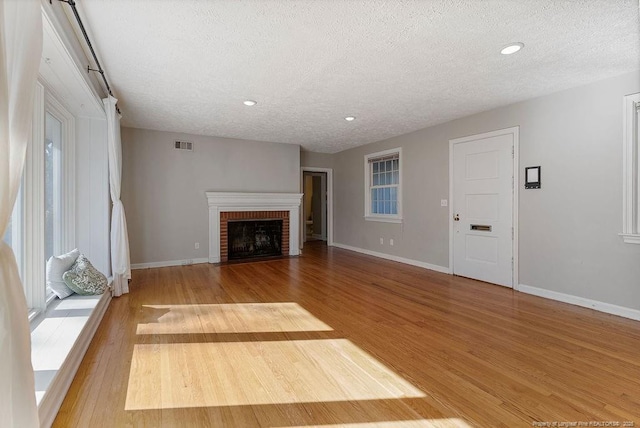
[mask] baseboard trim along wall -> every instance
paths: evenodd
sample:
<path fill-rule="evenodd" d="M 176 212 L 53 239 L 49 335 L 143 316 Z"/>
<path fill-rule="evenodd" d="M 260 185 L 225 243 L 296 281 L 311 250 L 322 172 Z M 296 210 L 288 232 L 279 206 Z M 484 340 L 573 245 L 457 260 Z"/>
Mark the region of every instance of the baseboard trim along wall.
<path fill-rule="evenodd" d="M 430 264 L 425 262 L 415 260 L 393 255 L 373 251 L 334 242 L 333 246 L 344 249 L 356 252 L 381 258 L 402 263 L 419 267 L 439 272 L 441 273 L 450 274 L 449 268 L 437 265 Z"/>
<path fill-rule="evenodd" d="M 640 321 L 640 310 L 629 308 L 607 303 L 576 296 L 521 284 L 515 289 L 521 292 L 538 296 L 591 309 L 602 312 L 627 318 Z"/>
<path fill-rule="evenodd" d="M 640 321 L 640 310 L 620 306 L 581 297 L 557 292 L 527 285 L 519 284 L 514 290 L 549 299 L 579 306 L 614 315 Z M 424 268 L 447 274 L 451 274 L 449 268 L 415 260 L 373 251 L 334 242 L 333 246 L 344 249 L 389 260 Z"/>
<path fill-rule="evenodd" d="M 38 407 L 39 418 L 41 427 L 49 427 L 52 425 L 80 365 L 98 327 L 111 300 L 111 294 L 108 289 L 100 299 L 88 319 L 85 325 L 69 353 L 45 393 Z"/>
<path fill-rule="evenodd" d="M 140 269 L 155 268 L 164 267 L 177 266 L 197 264 L 208 263 L 210 259 L 206 258 L 198 258 L 194 259 L 177 260 L 167 261 L 143 263 L 132 264 L 130 269 Z"/>
<path fill-rule="evenodd" d="M 541 288 L 520 284 L 515 289 L 520 292 L 596 310 L 602 312 L 627 318 L 640 321 L 640 310 L 620 306 L 572 295 L 557 292 Z M 339 248 L 389 260 L 423 268 L 446 274 L 451 274 L 449 268 L 420 261 L 365 249 L 335 242 L 332 245 Z M 131 269 L 142 269 L 208 263 L 208 258 L 191 259 L 156 262 L 132 264 Z"/>

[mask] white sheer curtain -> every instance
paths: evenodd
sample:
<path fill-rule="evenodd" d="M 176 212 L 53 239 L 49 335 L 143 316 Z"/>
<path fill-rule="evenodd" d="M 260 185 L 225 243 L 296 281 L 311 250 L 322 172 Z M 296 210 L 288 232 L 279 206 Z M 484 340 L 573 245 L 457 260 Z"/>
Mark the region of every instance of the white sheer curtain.
<path fill-rule="evenodd" d="M 128 281 L 131 277 L 129 247 L 128 235 L 124 207 L 120 199 L 122 163 L 122 150 L 120 132 L 120 118 L 116 111 L 117 98 L 110 96 L 103 100 L 107 118 L 107 129 L 109 164 L 110 192 L 113 205 L 111 223 L 111 260 L 113 280 L 113 296 L 119 296 L 129 292 Z"/>
<path fill-rule="evenodd" d="M 34 93 L 42 49 L 42 29 L 40 0 L 0 0 L 0 424 L 9 427 L 39 427 L 35 397 L 34 376 L 31 360 L 31 344 L 26 301 L 12 249 L 2 241 L 10 218 L 19 188 L 23 169 L 27 144 L 30 137 Z"/>

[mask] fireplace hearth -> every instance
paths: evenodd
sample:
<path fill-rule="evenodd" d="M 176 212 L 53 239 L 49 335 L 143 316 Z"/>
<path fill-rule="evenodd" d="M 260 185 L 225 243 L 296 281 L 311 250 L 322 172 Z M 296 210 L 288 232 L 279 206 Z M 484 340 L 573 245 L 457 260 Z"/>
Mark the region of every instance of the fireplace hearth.
<path fill-rule="evenodd" d="M 228 260 L 238 260 L 277 256 L 282 256 L 282 239 L 283 219 L 265 219 L 255 220 L 229 220 L 227 225 L 228 229 Z"/>

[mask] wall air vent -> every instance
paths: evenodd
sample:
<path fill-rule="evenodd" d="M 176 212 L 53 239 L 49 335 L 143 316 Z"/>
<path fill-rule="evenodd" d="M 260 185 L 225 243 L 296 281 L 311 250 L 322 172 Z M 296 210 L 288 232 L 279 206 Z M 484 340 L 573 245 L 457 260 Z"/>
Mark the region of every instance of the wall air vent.
<path fill-rule="evenodd" d="M 179 141 L 175 141 L 174 146 L 174 148 L 178 150 L 182 150 L 193 151 L 193 143 L 191 142 Z"/>

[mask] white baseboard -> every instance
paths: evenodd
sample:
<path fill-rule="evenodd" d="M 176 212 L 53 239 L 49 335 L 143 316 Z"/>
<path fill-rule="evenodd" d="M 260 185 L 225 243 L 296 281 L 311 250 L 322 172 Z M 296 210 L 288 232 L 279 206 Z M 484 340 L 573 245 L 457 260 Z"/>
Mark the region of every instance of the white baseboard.
<path fill-rule="evenodd" d="M 381 258 L 402 263 L 419 267 L 443 273 L 450 274 L 450 269 L 446 267 L 431 264 L 424 262 L 393 255 L 373 251 L 334 242 L 332 246 L 344 249 Z"/>
<path fill-rule="evenodd" d="M 85 325 L 69 353 L 47 389 L 38 407 L 39 418 L 41 427 L 50 427 L 53 423 L 78 369 L 109 304 L 111 300 L 111 293 L 107 290 L 100 299 L 88 319 Z"/>
<path fill-rule="evenodd" d="M 640 310 L 629 308 L 607 303 L 576 296 L 522 284 L 518 284 L 517 291 L 571 304 L 596 310 L 602 312 L 627 318 L 640 321 Z"/>
<path fill-rule="evenodd" d="M 176 260 L 168 261 L 142 263 L 132 264 L 130 269 L 142 269 L 164 267 L 176 266 L 187 265 L 209 263 L 209 258 L 197 258 L 195 259 Z"/>
<path fill-rule="evenodd" d="M 596 310 L 602 312 L 627 318 L 640 321 L 640 310 L 620 306 L 567 294 L 557 292 L 545 289 L 519 284 L 516 288 L 517 291 L 571 304 Z M 333 246 L 344 249 L 381 258 L 428 269 L 443 273 L 450 274 L 449 268 L 415 260 L 373 251 L 334 242 Z"/>

